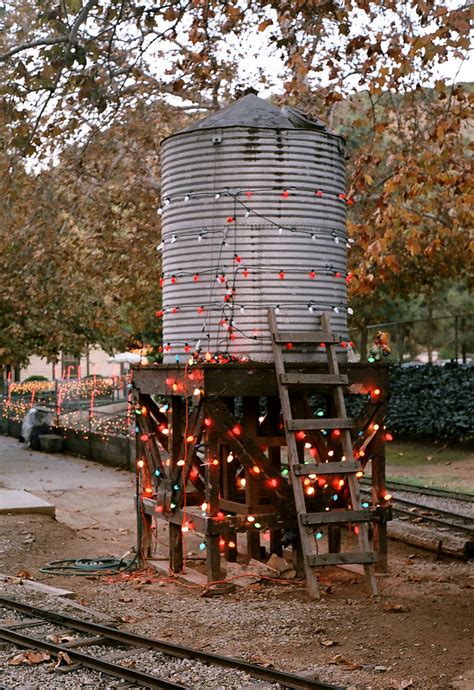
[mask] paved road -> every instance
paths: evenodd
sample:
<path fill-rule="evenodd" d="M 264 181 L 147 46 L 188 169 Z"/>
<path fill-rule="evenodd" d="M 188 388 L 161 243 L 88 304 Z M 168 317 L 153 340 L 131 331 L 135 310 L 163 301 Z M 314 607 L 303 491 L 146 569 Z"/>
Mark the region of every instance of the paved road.
<path fill-rule="evenodd" d="M 13 437 L 0 436 L 0 488 L 26 490 L 56 506 L 56 519 L 75 529 L 92 530 L 100 523 L 103 530 L 135 530 L 134 490 L 134 477 L 132 473 L 102 465 L 88 460 L 61 454 L 48 454 L 27 449 Z"/>

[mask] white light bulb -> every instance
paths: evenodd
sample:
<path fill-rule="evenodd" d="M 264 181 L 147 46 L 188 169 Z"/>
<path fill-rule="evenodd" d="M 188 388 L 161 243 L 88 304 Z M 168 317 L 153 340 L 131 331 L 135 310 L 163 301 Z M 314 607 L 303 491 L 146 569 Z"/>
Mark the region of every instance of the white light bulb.
<path fill-rule="evenodd" d="M 244 314 L 245 309 L 244 306 L 241 306 L 240 309 L 240 313 L 243 314 Z"/>
<path fill-rule="evenodd" d="M 160 206 L 157 210 L 158 215 L 161 216 L 162 214 L 162 209 Z"/>
<path fill-rule="evenodd" d="M 215 195 L 215 199 L 218 200 L 220 197 L 221 196 L 220 193 L 216 193 Z"/>
<path fill-rule="evenodd" d="M 197 240 L 199 242 L 203 241 L 202 240 L 202 236 L 203 235 L 199 234 Z"/>
<path fill-rule="evenodd" d="M 190 198 L 189 195 L 187 195 L 184 197 L 184 201 L 185 203 L 189 201 Z"/>
<path fill-rule="evenodd" d="M 333 307 L 333 311 L 337 314 L 339 313 L 339 308 L 337 307 Z"/>
<path fill-rule="evenodd" d="M 313 233 L 311 236 L 312 241 L 315 241 L 316 239 L 316 235 Z"/>
<path fill-rule="evenodd" d="M 173 234 L 171 238 L 171 243 L 174 244 L 176 242 L 177 238 L 175 234 Z"/>
<path fill-rule="evenodd" d="M 281 227 L 280 226 L 278 231 L 280 235 L 283 233 L 283 228 Z"/>
<path fill-rule="evenodd" d="M 280 313 L 280 307 L 278 304 L 275 309 L 275 313 L 278 314 Z"/>
<path fill-rule="evenodd" d="M 347 312 L 349 315 L 353 315 L 354 313 L 353 309 L 349 307 L 347 310 Z"/>

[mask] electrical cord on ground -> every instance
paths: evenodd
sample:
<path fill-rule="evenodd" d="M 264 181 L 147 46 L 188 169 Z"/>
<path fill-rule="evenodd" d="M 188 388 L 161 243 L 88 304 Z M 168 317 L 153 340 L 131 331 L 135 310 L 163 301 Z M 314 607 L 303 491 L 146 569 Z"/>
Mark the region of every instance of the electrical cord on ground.
<path fill-rule="evenodd" d="M 111 575 L 137 570 L 139 566 L 139 558 L 142 534 L 140 514 L 140 497 L 138 473 L 137 472 L 136 487 L 136 494 L 135 498 L 137 519 L 137 544 L 135 554 L 132 559 L 125 559 L 129 552 L 120 558 L 108 557 L 103 557 L 72 559 L 66 559 L 50 562 L 40 569 L 40 572 L 53 575 L 70 576 L 88 576 Z"/>
<path fill-rule="evenodd" d="M 50 574 L 72 576 L 86 576 L 106 574 L 108 575 L 129 570 L 133 567 L 137 559 L 136 555 L 132 560 L 125 560 L 121 558 L 98 557 L 94 558 L 68 559 L 53 561 L 40 569 L 40 572 Z"/>

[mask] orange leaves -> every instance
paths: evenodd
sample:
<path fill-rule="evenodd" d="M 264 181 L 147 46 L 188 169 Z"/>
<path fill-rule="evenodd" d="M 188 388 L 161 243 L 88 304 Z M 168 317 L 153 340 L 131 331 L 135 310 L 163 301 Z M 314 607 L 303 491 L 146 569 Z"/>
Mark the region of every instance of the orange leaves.
<path fill-rule="evenodd" d="M 273 24 L 273 20 L 272 19 L 268 19 L 266 20 L 265 20 L 258 25 L 258 31 L 261 32 L 266 31 L 264 30 Z"/>

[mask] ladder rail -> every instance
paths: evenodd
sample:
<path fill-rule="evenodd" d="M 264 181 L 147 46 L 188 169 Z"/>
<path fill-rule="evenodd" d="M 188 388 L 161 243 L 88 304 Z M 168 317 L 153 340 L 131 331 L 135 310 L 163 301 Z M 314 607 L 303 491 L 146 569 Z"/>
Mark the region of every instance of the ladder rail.
<path fill-rule="evenodd" d="M 287 342 L 279 329 L 274 309 L 269 308 L 268 315 L 277 380 L 284 422 L 285 433 L 288 451 L 288 462 L 291 470 L 290 475 L 297 513 L 299 517 L 298 523 L 309 593 L 312 598 L 319 598 L 319 586 L 313 567 L 319 565 L 331 565 L 350 562 L 363 564 L 367 581 L 373 594 L 377 591 L 373 564 L 375 556 L 370 549 L 367 512 L 362 509 L 359 489 L 354 470 L 356 463 L 354 459 L 350 429 L 353 425 L 351 420 L 347 418 L 343 390 L 346 378 L 340 375 L 335 347 L 339 340 L 333 335 L 329 316 L 324 312 L 320 318 L 320 332 L 324 333 L 325 350 L 327 358 L 328 374 L 318 377 L 313 377 L 314 386 L 325 384 L 331 388 L 337 418 L 317 421 L 309 419 L 293 419 L 291 400 L 288 387 L 299 383 L 296 376 L 289 375 L 286 371 L 282 350 L 282 343 Z M 339 473 L 346 475 L 350 492 L 352 509 L 344 511 L 347 517 L 343 519 L 338 515 L 334 522 L 343 523 L 359 522 L 358 533 L 360 553 L 342 554 L 319 554 L 314 534 L 314 526 L 317 514 L 307 513 L 303 485 L 299 478 L 306 473 L 299 458 L 295 432 L 301 429 L 336 428 L 341 429 L 341 439 L 344 458 L 340 463 L 331 463 L 339 467 Z M 295 340 L 302 343 L 315 343 L 315 332 L 302 333 L 288 332 L 288 336 L 299 336 Z M 300 377 L 301 383 L 310 383 L 312 377 Z M 347 474 L 343 469 L 347 462 Z"/>
<path fill-rule="evenodd" d="M 347 477 L 350 492 L 352 508 L 359 511 L 362 507 L 358 482 L 354 474 Z M 346 416 L 346 409 L 342 387 L 340 386 L 334 386 L 333 398 L 337 416 L 340 417 Z M 354 462 L 352 442 L 349 429 L 345 429 L 341 431 L 343 451 L 346 461 Z M 326 347 L 329 373 L 333 375 L 339 375 L 339 367 L 334 345 L 329 343 Z M 368 529 L 366 524 L 360 524 L 358 530 L 358 540 L 361 551 L 366 552 L 370 551 Z M 372 592 L 377 594 L 377 587 L 375 578 L 374 567 L 372 564 L 365 564 L 364 569 L 367 581 Z M 327 313 L 323 313 L 320 320 L 324 330 L 331 332 L 331 326 L 329 317 Z"/>
<path fill-rule="evenodd" d="M 275 341 L 274 335 L 277 331 L 276 315 L 273 309 L 269 309 L 268 315 L 270 327 L 272 334 L 272 345 L 281 403 L 284 419 L 292 419 L 291 405 L 288 390 L 281 382 L 281 375 L 285 374 L 285 368 L 281 349 Z M 285 426 L 285 432 L 288 454 L 288 461 L 291 469 L 299 464 L 298 450 L 294 433 L 288 430 L 286 423 Z M 298 515 L 306 513 L 306 507 L 303 486 L 299 480 L 294 481 L 290 474 L 297 513 Z M 309 594 L 313 598 L 319 598 L 320 595 L 317 577 L 315 573 L 309 565 L 305 556 L 304 561 Z M 299 527 L 299 532 L 304 555 L 305 554 L 317 555 L 315 545 L 308 532 L 298 521 Z"/>

